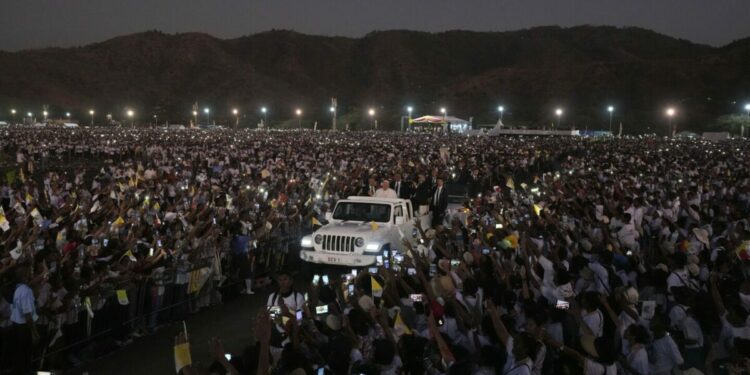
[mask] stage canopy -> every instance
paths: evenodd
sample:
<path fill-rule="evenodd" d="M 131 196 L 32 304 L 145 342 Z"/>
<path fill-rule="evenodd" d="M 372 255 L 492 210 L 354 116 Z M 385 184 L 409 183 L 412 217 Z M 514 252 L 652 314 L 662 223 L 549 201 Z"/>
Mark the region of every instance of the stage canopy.
<path fill-rule="evenodd" d="M 452 124 L 466 124 L 470 122 L 456 117 L 450 116 L 440 116 L 428 115 L 417 118 L 411 120 L 411 123 L 416 124 L 443 124 L 447 123 Z"/>

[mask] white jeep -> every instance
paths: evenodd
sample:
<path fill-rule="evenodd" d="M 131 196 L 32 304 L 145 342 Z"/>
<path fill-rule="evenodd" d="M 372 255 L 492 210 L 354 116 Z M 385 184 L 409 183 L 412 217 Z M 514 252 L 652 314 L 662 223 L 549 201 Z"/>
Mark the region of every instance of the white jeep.
<path fill-rule="evenodd" d="M 423 228 L 429 228 L 431 217 L 429 213 L 416 217 L 410 199 L 397 199 L 352 196 L 338 201 L 333 211 L 326 214 L 327 223 L 312 234 L 302 238 L 300 256 L 302 260 L 312 263 L 338 265 L 354 267 L 365 267 L 376 263 L 376 257 L 395 250 L 403 252 L 402 240 L 407 239 L 416 250 L 419 236 L 413 224 L 415 219 L 419 220 Z"/>

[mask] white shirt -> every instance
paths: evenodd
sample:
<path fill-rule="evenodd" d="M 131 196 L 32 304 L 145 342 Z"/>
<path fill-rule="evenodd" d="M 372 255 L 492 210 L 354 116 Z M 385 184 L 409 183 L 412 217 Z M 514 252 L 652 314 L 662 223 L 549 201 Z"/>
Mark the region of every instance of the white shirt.
<path fill-rule="evenodd" d="M 605 366 L 599 363 L 586 359 L 584 365 L 584 375 L 617 375 L 617 366 L 614 364 L 607 366 Z"/>
<path fill-rule="evenodd" d="M 597 338 L 602 336 L 603 332 L 603 313 L 598 309 L 583 315 L 582 319 L 587 326 L 589 327 L 593 334 L 593 336 Z M 583 334 L 583 330 L 581 330 L 581 334 Z"/>
<path fill-rule="evenodd" d="M 507 359 L 505 365 L 503 369 L 503 375 L 531 375 L 532 368 L 534 364 L 530 358 L 527 358 L 522 361 L 516 361 L 513 355 L 513 349 L 514 339 L 511 337 L 509 337 L 506 347 L 507 355 Z"/>
<path fill-rule="evenodd" d="M 26 324 L 27 322 L 25 315 L 31 313 L 33 321 L 37 321 L 38 317 L 35 310 L 35 298 L 32 290 L 27 284 L 19 284 L 14 292 L 13 301 L 11 305 L 11 322 L 18 324 Z"/>
<path fill-rule="evenodd" d="M 669 335 L 665 335 L 664 337 L 657 339 L 652 342 L 651 358 L 650 373 L 654 375 L 667 375 L 671 374 L 674 368 L 683 364 L 684 360 L 677 345 Z"/>
<path fill-rule="evenodd" d="M 276 292 L 270 294 L 267 302 L 267 306 L 281 306 L 282 303 L 287 306 L 288 310 L 295 311 L 303 308 L 305 302 L 304 295 L 298 292 L 292 292 L 288 297 L 282 297 L 282 295 Z"/>
<path fill-rule="evenodd" d="M 399 197 L 398 196 L 395 190 L 389 188 L 387 189 L 378 188 L 375 192 L 373 196 L 379 198 L 389 198 L 396 199 Z"/>
<path fill-rule="evenodd" d="M 634 370 L 630 372 L 632 373 L 641 375 L 645 375 L 649 374 L 649 362 L 647 353 L 644 347 L 640 346 L 639 348 L 633 351 L 628 354 L 627 359 L 628 365 Z"/>

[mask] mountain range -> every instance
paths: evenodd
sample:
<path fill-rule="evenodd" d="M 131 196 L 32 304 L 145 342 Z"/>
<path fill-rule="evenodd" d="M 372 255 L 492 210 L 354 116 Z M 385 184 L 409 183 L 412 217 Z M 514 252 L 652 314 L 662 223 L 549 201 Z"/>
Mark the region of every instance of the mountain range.
<path fill-rule="evenodd" d="M 319 124 L 319 128 L 330 127 L 329 98 L 338 98 L 339 124 L 350 123 L 353 128 L 366 128 L 373 125 L 367 111 L 373 107 L 380 128 L 397 129 L 408 104 L 414 107 L 414 116 L 437 113 L 444 106 L 450 115 L 473 120 L 475 124 L 494 124 L 498 118 L 498 105 L 504 105 L 503 121 L 506 125 L 536 127 L 551 126 L 601 129 L 609 127 L 608 105 L 614 107 L 612 120 L 616 129 L 621 122 L 626 132 L 647 130 L 666 133 L 665 107 L 674 106 L 677 128 L 699 130 L 721 115 L 743 112 L 744 103 L 750 102 L 750 37 L 718 48 L 669 37 L 645 29 L 598 26 L 581 26 L 569 28 L 543 27 L 507 32 L 452 31 L 433 33 L 398 30 L 373 32 L 361 38 L 313 36 L 280 29 L 233 39 L 218 39 L 202 33 L 169 34 L 153 31 L 118 37 L 103 42 L 75 48 L 51 48 L 0 53 L 0 120 L 10 108 L 18 108 L 18 113 L 41 112 L 42 105 L 49 105 L 53 117 L 67 112 L 87 123 L 89 107 L 122 120 L 126 108 L 132 108 L 141 123 L 157 115 L 160 122 L 187 123 L 191 120 L 193 103 L 210 108 L 210 122 L 234 124 L 231 108 L 239 108 L 241 125 L 256 125 L 262 105 L 268 108 L 267 119 L 273 127 Z M 554 113 L 556 107 L 564 110 L 559 120 Z M 295 115 L 295 108 L 303 109 L 299 120 Z M 198 120 L 206 122 L 202 110 Z"/>

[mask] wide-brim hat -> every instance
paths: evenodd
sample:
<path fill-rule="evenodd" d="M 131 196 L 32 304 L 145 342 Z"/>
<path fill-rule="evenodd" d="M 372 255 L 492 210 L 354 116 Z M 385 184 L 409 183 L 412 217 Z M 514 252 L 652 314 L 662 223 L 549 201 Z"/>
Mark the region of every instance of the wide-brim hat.
<path fill-rule="evenodd" d="M 710 247 L 709 238 L 709 234 L 707 230 L 702 228 L 693 228 L 692 232 L 696 237 L 699 241 L 708 247 Z"/>

